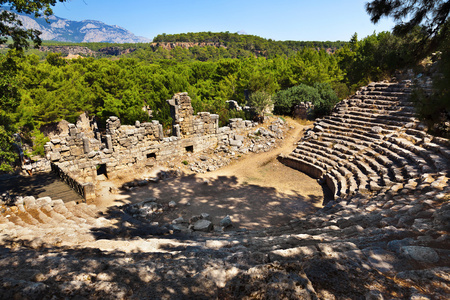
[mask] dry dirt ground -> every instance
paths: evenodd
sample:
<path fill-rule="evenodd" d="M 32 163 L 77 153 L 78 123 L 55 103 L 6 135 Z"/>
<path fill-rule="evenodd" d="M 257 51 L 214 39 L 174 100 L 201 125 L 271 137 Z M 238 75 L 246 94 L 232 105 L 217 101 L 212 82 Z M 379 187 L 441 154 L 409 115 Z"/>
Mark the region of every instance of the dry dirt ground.
<path fill-rule="evenodd" d="M 154 177 L 164 167 L 157 167 L 147 172 L 139 174 L 122 174 L 121 179 L 101 182 L 102 187 L 96 205 L 106 210 L 110 206 L 141 202 L 152 197 L 158 198 L 156 202 L 166 205 L 171 201 L 175 201 L 178 205 L 151 219 L 160 224 L 169 223 L 180 216 L 187 220 L 194 215 L 209 213 L 216 228 L 222 218 L 229 214 L 233 222 L 233 230 L 242 229 L 252 230 L 263 227 L 285 224 L 291 220 L 314 212 L 323 206 L 324 194 L 327 199 L 327 191 L 312 178 L 298 171 L 281 164 L 277 159 L 280 153 L 288 154 L 295 149 L 295 145 L 300 139 L 303 132 L 310 125 L 304 125 L 294 120 L 288 120 L 290 129 L 279 145 L 270 151 L 257 154 L 251 153 L 244 155 L 227 166 L 212 172 L 202 174 L 190 173 L 186 167 L 182 176 L 167 179 L 128 191 L 119 190 L 115 193 L 110 193 L 110 187 L 116 188 L 129 179 Z M 176 165 L 184 167 L 180 158 Z"/>

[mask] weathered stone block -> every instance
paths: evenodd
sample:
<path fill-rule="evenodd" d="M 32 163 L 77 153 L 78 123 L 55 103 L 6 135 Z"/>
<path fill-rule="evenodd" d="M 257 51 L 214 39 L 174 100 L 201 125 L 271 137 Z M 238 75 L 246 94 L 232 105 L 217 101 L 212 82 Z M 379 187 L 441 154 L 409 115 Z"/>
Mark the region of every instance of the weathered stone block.
<path fill-rule="evenodd" d="M 89 139 L 88 138 L 84 138 L 82 139 L 83 141 L 83 149 L 85 154 L 89 153 L 90 151 Z"/>
<path fill-rule="evenodd" d="M 52 161 L 57 161 L 61 159 L 61 156 L 59 152 L 52 152 L 51 154 L 50 152 L 50 157 L 48 159 Z"/>

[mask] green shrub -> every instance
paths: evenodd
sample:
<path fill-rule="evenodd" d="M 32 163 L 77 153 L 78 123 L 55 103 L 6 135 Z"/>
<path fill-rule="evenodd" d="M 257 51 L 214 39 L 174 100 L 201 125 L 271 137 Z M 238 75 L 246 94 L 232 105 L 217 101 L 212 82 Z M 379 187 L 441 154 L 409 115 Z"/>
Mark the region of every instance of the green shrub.
<path fill-rule="evenodd" d="M 44 146 L 49 140 L 49 138 L 44 135 L 40 130 L 36 129 L 32 131 L 33 149 L 32 155 L 38 155 L 43 156 L 45 155 Z"/>
<path fill-rule="evenodd" d="M 329 83 L 315 83 L 313 88 L 316 88 L 321 98 L 313 100 L 314 107 L 315 105 L 314 112 L 315 117 L 321 117 L 325 115 L 329 115 L 334 107 L 339 101 L 338 97 L 333 89 Z"/>
<path fill-rule="evenodd" d="M 288 89 L 280 91 L 275 95 L 274 100 L 274 113 L 282 115 L 290 115 L 294 106 L 301 102 L 317 102 L 320 97 L 320 95 L 317 90 L 313 87 L 304 84 L 300 84 L 300 85 L 292 87 Z"/>
<path fill-rule="evenodd" d="M 248 102 L 249 106 L 250 106 L 255 109 L 255 111 L 258 116 L 262 116 L 264 112 L 269 106 L 273 104 L 272 98 L 271 97 L 267 92 L 263 91 L 256 91 L 250 95 Z"/>

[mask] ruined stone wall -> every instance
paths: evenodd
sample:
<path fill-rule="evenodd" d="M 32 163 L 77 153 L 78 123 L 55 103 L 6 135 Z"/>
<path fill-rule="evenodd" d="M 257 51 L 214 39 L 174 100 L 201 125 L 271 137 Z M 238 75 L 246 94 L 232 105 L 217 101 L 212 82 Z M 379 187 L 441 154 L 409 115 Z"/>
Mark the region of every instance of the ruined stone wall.
<path fill-rule="evenodd" d="M 191 99 L 186 92 L 175 94 L 173 98 L 167 101 L 171 108 L 171 116 L 173 120 L 172 126 L 173 126 L 172 132 L 174 136 L 181 137 L 188 137 L 194 135 L 213 134 L 217 133 L 219 117 L 220 116 L 206 112 L 200 112 L 195 117 L 191 103 Z"/>
<path fill-rule="evenodd" d="M 294 107 L 294 114 L 293 112 L 294 117 L 302 119 L 311 119 L 313 115 L 314 111 L 314 105 L 310 102 L 302 102 L 300 103 Z"/>
<path fill-rule="evenodd" d="M 64 134 L 53 139 L 45 145 L 46 158 L 80 180 L 86 182 L 95 180 L 96 176 L 102 174 L 116 176 L 120 171 L 132 167 L 142 167 L 151 166 L 158 160 L 162 160 L 189 152 L 197 152 L 212 148 L 235 137 L 236 133 L 253 125 L 252 121 L 244 121 L 240 119 L 232 119 L 229 126 L 218 128 L 218 115 L 202 112 L 194 116 L 190 99 L 186 93 L 178 93 L 169 101 L 174 116 L 175 128 L 179 128 L 178 135 L 164 138 L 162 125 L 157 121 L 142 123 L 136 121 L 135 125 L 121 125 L 119 117 L 111 116 L 106 123 L 106 133 L 103 137 L 98 131 L 95 125 L 86 128 L 87 121 L 69 124 L 68 134 Z"/>

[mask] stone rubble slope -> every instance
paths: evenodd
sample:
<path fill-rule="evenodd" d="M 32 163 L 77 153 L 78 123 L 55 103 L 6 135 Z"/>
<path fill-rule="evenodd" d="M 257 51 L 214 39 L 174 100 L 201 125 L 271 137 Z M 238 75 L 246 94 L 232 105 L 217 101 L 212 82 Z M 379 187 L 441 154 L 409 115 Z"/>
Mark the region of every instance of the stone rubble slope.
<path fill-rule="evenodd" d="M 408 101 L 409 82 L 397 84 L 379 83 L 371 84 L 353 97 L 340 103 L 332 115 L 316 122 L 314 128 L 299 144 L 294 152 L 281 160 L 328 183 L 334 189 L 335 199 L 315 214 L 292 221 L 284 226 L 241 232 L 178 234 L 159 230 L 151 225 L 136 219 L 121 209 L 102 215 L 93 205 L 65 203 L 47 198 L 35 199 L 27 196 L 13 206 L 2 207 L 0 221 L 0 298 L 39 299 L 81 298 L 96 299 L 365 299 L 446 299 L 450 292 L 450 190 L 448 179 L 450 146 L 447 140 L 430 136 L 422 130 Z"/>

